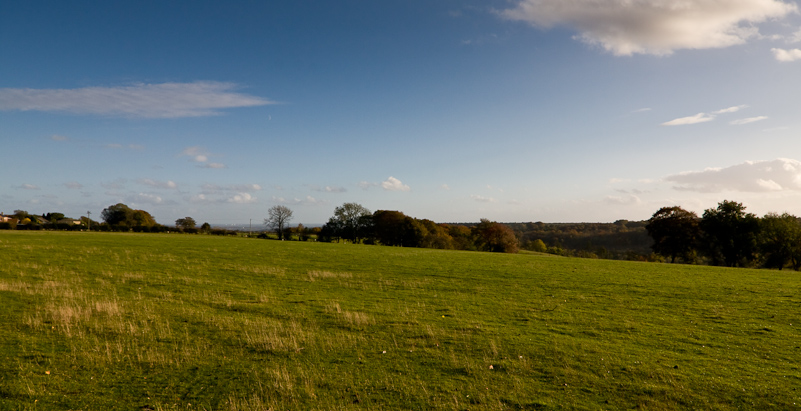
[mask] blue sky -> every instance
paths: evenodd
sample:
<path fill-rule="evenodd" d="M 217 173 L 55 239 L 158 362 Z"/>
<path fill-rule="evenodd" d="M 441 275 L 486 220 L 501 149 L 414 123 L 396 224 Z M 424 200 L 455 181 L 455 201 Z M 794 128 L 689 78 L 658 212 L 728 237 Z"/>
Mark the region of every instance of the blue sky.
<path fill-rule="evenodd" d="M 185 216 L 214 224 L 261 224 L 271 206 L 282 204 L 294 209 L 294 223 L 321 224 L 344 202 L 358 202 L 371 210 L 388 209 L 441 222 L 489 220 L 562 222 L 648 219 L 661 206 L 677 205 L 701 213 L 724 199 L 743 202 L 752 213 L 790 212 L 801 216 L 801 16 L 795 2 L 774 0 L 699 0 L 686 2 L 596 0 L 392 1 L 70 2 L 9 2 L 0 13 L 0 139 L 5 150 L 0 166 L 0 212 L 22 209 L 34 213 L 61 212 L 76 218 L 120 202 L 149 212 L 163 225 Z"/>

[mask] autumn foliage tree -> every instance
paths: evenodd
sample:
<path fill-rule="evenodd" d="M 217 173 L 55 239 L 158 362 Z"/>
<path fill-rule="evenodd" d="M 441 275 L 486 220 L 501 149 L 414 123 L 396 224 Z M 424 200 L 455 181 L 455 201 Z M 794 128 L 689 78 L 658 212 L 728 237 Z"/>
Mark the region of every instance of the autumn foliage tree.
<path fill-rule="evenodd" d="M 480 223 L 473 228 L 472 232 L 478 249 L 480 250 L 494 252 L 517 253 L 519 249 L 518 240 L 512 230 L 508 227 L 502 224 L 485 219 L 481 219 Z"/>

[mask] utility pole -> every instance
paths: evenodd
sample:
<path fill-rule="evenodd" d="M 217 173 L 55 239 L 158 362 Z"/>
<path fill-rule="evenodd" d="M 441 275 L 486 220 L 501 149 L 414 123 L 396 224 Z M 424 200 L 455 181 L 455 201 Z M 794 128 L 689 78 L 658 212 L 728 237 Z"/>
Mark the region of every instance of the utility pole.
<path fill-rule="evenodd" d="M 90 215 L 91 217 L 91 211 L 87 211 L 87 231 L 90 231 L 91 229 L 91 220 Z"/>
<path fill-rule="evenodd" d="M 250 221 L 249 236 L 249 237 L 252 236 L 252 219 L 248 220 Z"/>

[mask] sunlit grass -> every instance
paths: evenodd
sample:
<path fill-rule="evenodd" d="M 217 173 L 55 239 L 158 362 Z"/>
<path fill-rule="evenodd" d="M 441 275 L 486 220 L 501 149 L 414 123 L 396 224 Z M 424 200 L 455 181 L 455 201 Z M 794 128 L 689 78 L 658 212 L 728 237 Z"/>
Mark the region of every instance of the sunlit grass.
<path fill-rule="evenodd" d="M 218 410 L 349 409 L 623 409 L 792 409 L 801 403 L 799 279 L 795 273 L 576 259 L 333 244 L 321 244 L 187 235 L 0 232 L 0 410 L 37 409 L 195 409 Z"/>

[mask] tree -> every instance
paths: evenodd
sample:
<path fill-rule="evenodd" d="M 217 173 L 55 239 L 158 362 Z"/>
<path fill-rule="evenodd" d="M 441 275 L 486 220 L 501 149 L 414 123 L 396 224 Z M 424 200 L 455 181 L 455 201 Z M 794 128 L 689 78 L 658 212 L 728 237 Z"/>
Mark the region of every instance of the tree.
<path fill-rule="evenodd" d="M 774 213 L 770 213 L 761 218 L 760 239 L 760 248 L 764 256 L 764 263 L 766 267 L 782 269 L 786 265 L 790 263 L 795 270 L 801 269 L 801 224 L 796 216 L 785 213 L 781 215 Z"/>
<path fill-rule="evenodd" d="M 759 231 L 759 219 L 753 214 L 745 212 L 745 207 L 740 203 L 725 200 L 715 209 L 706 209 L 700 222 L 705 251 L 715 265 L 722 265 L 733 267 L 749 265 L 755 258 L 757 250 L 757 235 Z"/>
<path fill-rule="evenodd" d="M 211 231 L 211 227 L 209 223 L 208 222 L 204 222 L 201 226 L 200 229 L 202 233 L 209 234 Z"/>
<path fill-rule="evenodd" d="M 268 227 L 276 231 L 280 240 L 283 240 L 285 235 L 285 228 L 293 216 L 292 210 L 285 206 L 281 205 L 272 206 L 268 211 L 268 218 L 264 220 L 264 224 Z"/>
<path fill-rule="evenodd" d="M 502 224 L 485 219 L 481 219 L 481 222 L 473 228 L 472 232 L 479 250 L 494 252 L 517 253 L 519 249 L 518 241 L 513 231 L 508 227 Z"/>
<path fill-rule="evenodd" d="M 113 226 L 116 225 L 129 225 L 133 211 L 127 205 L 120 203 L 110 206 L 101 212 L 101 218 L 108 224 Z"/>
<path fill-rule="evenodd" d="M 101 216 L 104 221 L 111 226 L 138 227 L 153 227 L 157 225 L 156 220 L 147 212 L 143 210 L 135 210 L 122 203 L 118 203 L 105 209 L 101 212 Z"/>
<path fill-rule="evenodd" d="M 652 248 L 655 253 L 671 258 L 671 262 L 675 264 L 677 257 L 687 262 L 691 261 L 695 250 L 698 238 L 700 234 L 698 216 L 693 212 L 685 210 L 680 207 L 674 206 L 672 207 L 663 207 L 656 211 L 648 221 L 646 229 L 654 242 Z"/>
<path fill-rule="evenodd" d="M 65 215 L 62 213 L 47 213 L 43 215 L 44 218 L 51 223 L 56 223 L 61 220 L 65 218 Z"/>
<path fill-rule="evenodd" d="M 133 227 L 153 227 L 157 225 L 156 220 L 146 211 L 137 209 L 132 211 L 131 218 L 131 222 L 129 225 Z"/>
<path fill-rule="evenodd" d="M 196 221 L 191 217 L 183 217 L 185 218 L 180 218 L 175 221 L 175 223 L 176 227 L 182 230 L 188 229 L 192 229 L 196 227 Z"/>
<path fill-rule="evenodd" d="M 372 216 L 370 211 L 366 208 L 356 203 L 346 203 L 341 206 L 335 208 L 334 215 L 329 221 L 332 230 L 336 233 L 335 237 L 339 237 L 350 241 L 357 242 L 368 235 L 368 231 L 372 225 Z"/>

